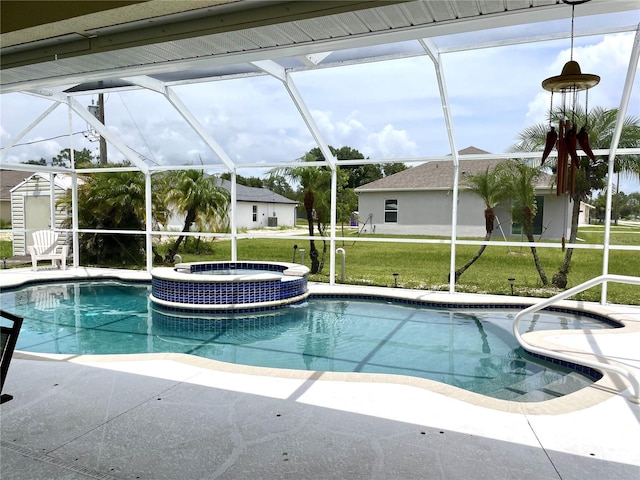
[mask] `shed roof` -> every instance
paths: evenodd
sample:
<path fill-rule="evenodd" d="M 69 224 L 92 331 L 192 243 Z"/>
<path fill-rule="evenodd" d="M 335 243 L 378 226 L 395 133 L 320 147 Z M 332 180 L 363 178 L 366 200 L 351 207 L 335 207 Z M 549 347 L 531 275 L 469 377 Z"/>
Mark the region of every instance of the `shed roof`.
<path fill-rule="evenodd" d="M 26 176 L 23 175 L 23 178 L 10 188 L 10 192 L 12 192 L 23 186 L 25 184 L 31 179 L 36 177 L 45 181 L 49 183 L 51 178 L 49 173 L 36 173 Z M 54 176 L 54 185 L 59 188 L 65 190 L 72 188 L 72 179 L 71 175 L 67 174 L 63 174 L 55 173 Z M 26 172 L 21 172 L 24 174 Z M 78 181 L 81 183 L 81 180 Z"/>
<path fill-rule="evenodd" d="M 356 192 L 371 191 L 422 190 L 448 190 L 453 188 L 454 172 L 453 161 L 431 161 L 405 170 L 361 186 L 356 188 Z M 467 174 L 477 174 L 492 169 L 504 159 L 461 159 L 458 164 L 461 177 Z M 459 151 L 459 155 L 471 155 L 486 154 L 490 156 L 490 152 L 471 146 Z M 536 184 L 537 188 L 549 187 L 554 179 L 551 175 L 543 173 Z"/>

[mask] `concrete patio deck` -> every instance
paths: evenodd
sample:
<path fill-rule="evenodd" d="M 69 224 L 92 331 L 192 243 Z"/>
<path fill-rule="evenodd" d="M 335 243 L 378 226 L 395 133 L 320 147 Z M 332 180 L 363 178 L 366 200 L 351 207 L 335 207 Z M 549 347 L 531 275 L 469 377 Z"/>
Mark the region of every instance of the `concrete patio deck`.
<path fill-rule="evenodd" d="M 15 397 L 0 407 L 0 477 L 4 479 L 391 479 L 524 479 L 603 480 L 640 478 L 640 406 L 629 401 L 629 386 L 617 377 L 562 398 L 538 404 L 505 402 L 459 392 L 434 382 L 369 375 L 286 371 L 230 365 L 187 355 L 159 354 L 113 356 L 80 356 L 36 355 L 16 351 L 3 391 Z M 623 316 L 628 327 L 607 333 L 560 335 L 549 333 L 546 340 L 556 346 L 604 355 L 640 374 L 640 309 L 633 306 L 589 306 Z M 66 271 L 38 271 L 38 278 L 110 276 L 106 270 L 70 269 Z M 16 268 L 10 275 L 0 274 L 0 286 L 20 284 L 31 272 Z M 417 292 L 413 295 L 432 296 L 430 292 Z"/>

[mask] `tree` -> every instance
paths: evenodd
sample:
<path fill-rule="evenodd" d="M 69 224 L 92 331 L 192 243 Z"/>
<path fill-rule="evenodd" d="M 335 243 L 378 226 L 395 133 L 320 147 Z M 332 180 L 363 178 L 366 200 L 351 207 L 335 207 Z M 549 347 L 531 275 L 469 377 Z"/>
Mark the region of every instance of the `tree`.
<path fill-rule="evenodd" d="M 257 177 L 244 177 L 240 175 L 236 175 L 236 183 L 240 185 L 257 188 L 264 188 L 264 181 Z M 220 175 L 221 180 L 222 179 L 230 181 L 231 179 L 231 173 L 226 172 Z"/>
<path fill-rule="evenodd" d="M 278 194 L 290 199 L 293 199 L 295 193 L 290 184 L 287 182 L 285 177 L 281 175 L 270 175 L 269 177 L 263 180 L 264 187 Z"/>
<path fill-rule="evenodd" d="M 631 219 L 640 219 L 640 192 L 635 192 L 627 195 L 627 200 L 630 212 L 628 217 Z"/>
<path fill-rule="evenodd" d="M 85 166 L 85 167 L 91 165 L 93 162 L 94 158 L 90 150 L 86 148 L 80 151 L 74 149 L 74 162 L 76 167 Z M 68 168 L 72 167 L 71 166 L 71 152 L 69 148 L 64 148 L 66 149 L 61 150 L 59 154 L 52 159 L 52 166 L 60 166 Z"/>
<path fill-rule="evenodd" d="M 304 205 L 309 227 L 309 236 L 313 238 L 315 228 L 323 239 L 322 258 L 316 247 L 314 239 L 310 240 L 311 273 L 318 273 L 322 270 L 327 251 L 328 245 L 325 238 L 327 229 L 330 223 L 331 203 L 331 170 L 325 166 L 300 166 L 274 169 L 270 172 L 270 178 L 266 183 L 273 181 L 279 176 L 288 178 L 302 187 L 299 193 L 299 199 Z M 383 167 L 375 164 L 366 164 L 358 166 L 345 166 L 337 167 L 337 197 L 336 214 L 338 222 L 348 222 L 352 214 L 357 208 L 358 199 L 353 189 L 361 185 L 384 177 Z M 365 158 L 358 150 L 345 146 L 337 149 L 329 145 L 330 150 L 335 157 L 341 160 L 360 160 Z M 303 162 L 320 162 L 326 160 L 320 148 L 313 148 L 302 157 Z M 388 171 L 393 172 L 402 170 L 406 168 L 402 163 L 394 163 L 388 165 Z"/>
<path fill-rule="evenodd" d="M 489 241 L 494 230 L 495 218 L 494 208 L 502 201 L 508 198 L 509 192 L 502 181 L 501 176 L 494 171 L 488 169 L 484 172 L 473 175 L 467 175 L 463 178 L 461 183 L 472 193 L 477 195 L 483 200 L 485 207 L 484 213 L 486 234 L 485 235 L 485 242 Z M 455 271 L 455 281 L 457 282 L 461 275 L 472 265 L 478 260 L 486 248 L 486 244 L 481 246 L 474 256 L 462 267 Z"/>
<path fill-rule="evenodd" d="M 80 252 L 91 263 L 120 265 L 125 263 L 144 264 L 144 238 L 143 233 L 145 226 L 145 179 L 141 172 L 106 172 L 79 176 L 78 195 L 78 217 L 79 227 L 108 230 L 140 230 L 142 234 L 129 234 L 85 233 L 80 235 Z M 64 206 L 70 211 L 72 203 L 71 191 L 67 193 L 57 204 Z M 66 229 L 71 227 L 70 219 L 65 224 Z"/>
<path fill-rule="evenodd" d="M 161 181 L 166 202 L 170 207 L 175 209 L 178 214 L 185 216 L 182 232 L 189 232 L 193 224 L 197 225 L 201 229 L 207 229 L 217 230 L 223 228 L 227 221 L 227 210 L 229 202 L 229 193 L 218 184 L 218 179 L 213 176 L 208 176 L 201 170 L 180 170 L 170 172 L 164 175 Z M 181 234 L 169 249 L 165 257 L 165 262 L 172 262 L 185 236 Z"/>
<path fill-rule="evenodd" d="M 618 205 L 620 218 L 636 219 L 640 218 L 640 192 L 635 192 L 627 195 L 623 192 L 615 193 L 612 199 L 612 204 L 617 203 Z M 593 214 L 593 218 L 597 221 L 602 223 L 605 221 L 606 203 L 606 198 L 605 194 L 601 193 L 596 198 L 588 201 L 595 207 Z"/>
<path fill-rule="evenodd" d="M 41 157 L 39 160 L 29 160 L 23 163 L 29 164 L 36 165 L 46 165 L 47 163 L 45 159 Z"/>
<path fill-rule="evenodd" d="M 397 162 L 396 162 L 388 164 L 384 164 L 382 168 L 385 177 L 388 176 L 398 173 L 407 169 L 407 166 L 403 163 Z"/>
<path fill-rule="evenodd" d="M 56 156 L 52 158 L 50 162 L 41 157 L 39 160 L 29 160 L 25 162 L 26 164 L 41 165 L 47 165 L 48 162 L 53 166 L 58 166 L 68 168 L 71 166 L 71 151 L 68 147 L 60 151 Z M 82 167 L 91 166 L 94 159 L 90 150 L 86 148 L 82 150 L 74 150 L 74 160 L 76 167 Z"/>
<path fill-rule="evenodd" d="M 353 189 L 365 184 L 372 182 L 381 178 L 384 176 L 380 165 L 374 164 L 366 164 L 358 166 L 346 166 L 342 168 L 348 172 L 348 187 Z"/>
<path fill-rule="evenodd" d="M 604 189 L 607 170 L 607 158 L 597 156 L 595 161 L 591 161 L 585 156 L 580 158 L 580 164 L 576 174 L 575 192 L 569 194 L 572 202 L 572 210 L 569 243 L 575 243 L 577 236 L 580 207 L 580 202 L 589 198 L 594 190 Z M 580 126 L 584 125 L 588 127 L 589 141 L 592 150 L 609 148 L 611 144 L 618 117 L 618 109 L 605 109 L 601 107 L 595 107 L 586 115 L 584 109 L 578 108 L 572 122 Z M 544 147 L 548 128 L 546 124 L 538 124 L 527 128 L 518 135 L 519 141 L 511 149 L 517 151 L 539 151 Z M 640 144 L 640 119 L 633 117 L 625 117 L 618 147 L 625 148 L 637 148 Z M 640 178 L 640 155 L 628 155 L 615 157 L 614 172 Z M 553 285 L 559 288 L 565 288 L 574 249 L 569 248 L 558 271 L 552 278 Z M 566 116 L 564 112 L 557 108 L 551 115 L 553 124 Z M 554 164 L 550 162 L 553 171 Z"/>
<path fill-rule="evenodd" d="M 302 166 L 279 168 L 271 171 L 272 175 L 287 177 L 301 185 L 303 197 L 303 204 L 306 214 L 310 239 L 310 248 L 309 255 L 311 262 L 311 274 L 319 273 L 320 269 L 320 264 L 319 253 L 317 249 L 313 238 L 314 234 L 314 222 L 319 219 L 316 207 L 316 191 L 319 189 L 323 179 L 330 173 L 325 167 L 307 166 Z M 303 158 L 303 162 L 315 162 L 317 159 L 310 150 Z M 322 234 L 322 230 L 319 225 L 318 231 Z"/>
<path fill-rule="evenodd" d="M 512 218 L 514 222 L 518 222 L 522 226 L 522 230 L 527 239 L 531 244 L 531 252 L 543 286 L 548 286 L 548 280 L 538 256 L 536 248 L 533 244 L 535 242 L 533 234 L 533 220 L 536 214 L 537 207 L 535 197 L 535 185 L 537 180 L 542 172 L 539 168 L 531 167 L 525 164 L 515 160 L 507 160 L 498 164 L 495 169 L 495 174 L 499 177 L 499 181 L 507 191 L 509 196 L 514 200 L 514 204 L 512 208 Z"/>

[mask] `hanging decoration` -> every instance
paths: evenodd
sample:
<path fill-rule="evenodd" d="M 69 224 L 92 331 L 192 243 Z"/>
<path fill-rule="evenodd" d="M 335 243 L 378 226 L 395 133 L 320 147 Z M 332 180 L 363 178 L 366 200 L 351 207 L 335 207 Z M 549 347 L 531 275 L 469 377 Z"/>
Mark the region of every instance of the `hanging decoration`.
<path fill-rule="evenodd" d="M 598 84 L 600 80 L 599 76 L 582 72 L 579 63 L 573 59 L 574 31 L 574 19 L 575 5 L 585 3 L 591 0 L 561 0 L 566 4 L 571 5 L 572 9 L 571 18 L 571 37 L 570 60 L 564 66 L 560 75 L 545 79 L 542 83 L 542 87 L 551 93 L 551 103 L 549 113 L 550 130 L 547 135 L 541 163 L 542 166 L 555 146 L 557 153 L 557 196 L 570 192 L 572 196 L 575 192 L 576 172 L 580 165 L 580 159 L 577 152 L 578 146 L 593 162 L 595 158 L 589 144 L 588 127 L 586 123 L 588 118 L 588 90 Z M 585 124 L 578 129 L 577 107 L 579 103 L 579 93 L 584 91 L 585 117 Z M 552 125 L 554 108 L 554 94 L 560 95 L 560 110 L 562 117 L 559 121 L 557 127 Z"/>

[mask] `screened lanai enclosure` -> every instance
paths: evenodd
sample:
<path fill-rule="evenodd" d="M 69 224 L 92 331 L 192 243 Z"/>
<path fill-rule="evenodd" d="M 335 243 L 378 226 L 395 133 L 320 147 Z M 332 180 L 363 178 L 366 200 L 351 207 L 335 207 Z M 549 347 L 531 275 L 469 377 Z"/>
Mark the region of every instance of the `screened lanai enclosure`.
<path fill-rule="evenodd" d="M 450 245 L 449 290 L 455 292 L 456 248 L 461 245 L 483 245 L 483 241 L 457 238 L 463 160 L 520 159 L 539 166 L 544 151 L 512 151 L 518 133 L 533 124 L 550 122 L 550 110 L 562 104 L 567 109 L 601 107 L 619 110 L 609 147 L 593 151 L 608 158 L 604 243 L 534 243 L 539 248 L 584 248 L 602 251 L 602 274 L 610 273 L 609 254 L 619 250 L 640 251 L 640 244 L 620 245 L 610 242 L 612 199 L 620 174 L 613 169 L 617 162 L 640 155 L 640 149 L 619 144 L 625 117 L 640 117 L 638 62 L 640 47 L 640 9 L 637 0 L 420 0 L 398 1 L 289 1 L 215 0 L 169 2 L 153 0 L 145 2 L 2 2 L 1 93 L 1 168 L 49 175 L 53 186 L 56 176 L 70 179 L 72 204 L 68 229 L 57 227 L 53 212 L 49 224 L 69 235 L 74 266 L 82 265 L 78 245 L 79 234 L 101 232 L 101 228 L 79 228 L 78 176 L 117 171 L 139 171 L 145 176 L 146 226 L 144 231 L 108 230 L 112 233 L 145 235 L 146 270 L 153 268 L 152 247 L 156 238 L 175 238 L 181 232 L 153 224 L 152 192 L 154 173 L 197 169 L 213 175 L 230 174 L 229 233 L 189 232 L 188 236 L 230 237 L 232 261 L 238 259 L 237 242 L 252 235 L 237 228 L 237 176 L 263 176 L 276 169 L 299 167 L 305 154 L 316 147 L 325 159 L 306 166 L 331 171 L 330 225 L 325 238 L 329 245 L 329 282 L 336 282 L 336 249 L 346 240 L 338 226 L 338 172 L 342 166 L 403 163 L 408 167 L 443 160 L 453 164 L 450 186 L 442 192 L 450 209 L 450 234 L 445 238 L 359 236 L 357 242 L 436 243 Z M 569 88 L 561 81 L 557 90 L 542 87 L 543 80 L 558 77 L 567 61 L 576 59 L 583 68 Z M 108 162 L 108 167 L 79 168 L 73 153 L 87 149 Z M 363 153 L 363 160 L 337 158 L 330 147 L 349 146 Z M 529 248 L 529 241 L 502 241 L 504 247 Z M 290 237 L 281 233 L 272 237 L 291 242 L 311 239 L 303 236 Z M 69 148 L 70 158 L 54 163 L 50 159 Z M 31 229 L 14 225 L 13 235 L 26 235 Z M 489 154 L 459 154 L 472 146 Z M 551 151 L 549 163 L 561 158 L 561 149 Z M 568 194 L 558 194 L 566 203 L 565 212 L 570 210 Z M 568 228 L 566 214 L 554 220 Z M 580 82 L 597 75 L 597 85 Z M 25 163 L 43 158 L 41 164 Z"/>

